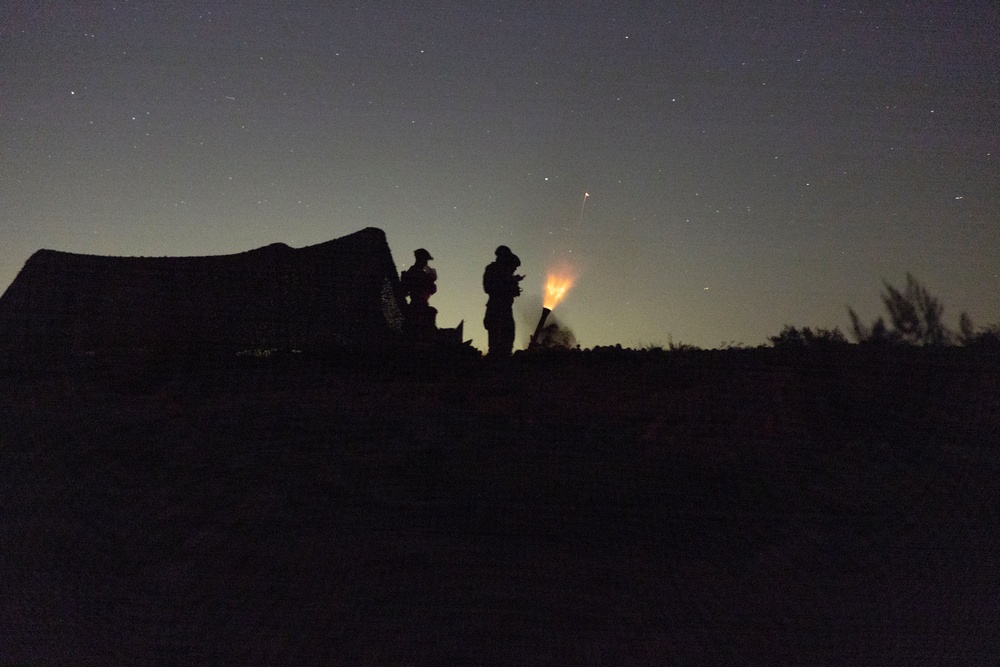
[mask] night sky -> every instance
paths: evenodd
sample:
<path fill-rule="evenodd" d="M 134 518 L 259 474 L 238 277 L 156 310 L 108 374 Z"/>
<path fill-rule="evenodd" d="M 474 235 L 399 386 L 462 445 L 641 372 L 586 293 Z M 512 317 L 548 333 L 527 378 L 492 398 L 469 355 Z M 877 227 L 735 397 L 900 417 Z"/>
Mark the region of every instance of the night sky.
<path fill-rule="evenodd" d="M 484 350 L 482 272 L 498 244 L 508 244 L 522 259 L 525 293 L 515 306 L 521 348 L 538 318 L 545 270 L 558 263 L 572 265 L 578 280 L 555 313 L 585 347 L 620 343 L 624 346 L 762 344 L 785 325 L 849 328 L 848 305 L 869 321 L 881 312 L 882 279 L 901 287 L 909 271 L 946 305 L 945 320 L 953 329 L 962 310 L 981 326 L 1000 321 L 1000 6 L 993 0 L 950 2 L 667 2 L 334 2 L 38 0 L 3 4 L 0 15 L 0 291 L 6 288 L 31 254 L 41 248 L 106 255 L 207 255 L 240 252 L 279 241 L 295 247 L 320 243 L 372 225 L 385 230 L 399 270 L 413 262 L 413 249 L 426 247 L 438 272 L 438 325 L 451 328 L 464 319 L 466 336 Z"/>

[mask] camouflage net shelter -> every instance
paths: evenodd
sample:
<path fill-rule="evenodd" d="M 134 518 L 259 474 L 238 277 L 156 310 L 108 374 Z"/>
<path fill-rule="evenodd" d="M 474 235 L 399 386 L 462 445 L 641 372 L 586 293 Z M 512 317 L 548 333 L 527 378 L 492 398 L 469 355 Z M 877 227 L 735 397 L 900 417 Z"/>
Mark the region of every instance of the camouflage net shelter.
<path fill-rule="evenodd" d="M 274 349 L 304 349 L 334 346 L 372 346 L 396 341 L 401 336 L 403 303 L 396 269 L 383 230 L 368 227 L 351 235 L 297 250 L 280 243 L 233 255 L 194 257 L 107 257 L 41 250 L 33 254 L 0 300 L 0 354 L 7 358 L 53 358 L 111 352 L 177 352 L 186 349 L 227 353 Z"/>

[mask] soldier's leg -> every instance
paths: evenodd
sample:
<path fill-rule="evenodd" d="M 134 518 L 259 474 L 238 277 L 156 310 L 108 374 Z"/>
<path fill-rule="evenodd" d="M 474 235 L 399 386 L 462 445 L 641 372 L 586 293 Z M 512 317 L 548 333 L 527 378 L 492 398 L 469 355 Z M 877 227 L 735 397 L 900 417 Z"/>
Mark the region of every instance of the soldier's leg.
<path fill-rule="evenodd" d="M 500 335 L 500 339 L 498 342 L 498 352 L 505 357 L 511 355 L 515 338 L 515 328 L 512 324 L 511 326 L 502 328 L 498 333 Z"/>

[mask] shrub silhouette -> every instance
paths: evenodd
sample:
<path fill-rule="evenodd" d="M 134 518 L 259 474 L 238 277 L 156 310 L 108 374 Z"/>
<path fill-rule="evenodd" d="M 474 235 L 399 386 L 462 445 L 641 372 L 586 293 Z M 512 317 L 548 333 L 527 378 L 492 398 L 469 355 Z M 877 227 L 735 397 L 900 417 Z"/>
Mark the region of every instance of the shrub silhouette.
<path fill-rule="evenodd" d="M 908 272 L 905 290 L 897 289 L 886 281 L 882 281 L 887 291 L 881 297 L 888 314 L 891 328 L 881 316 L 876 319 L 870 327 L 865 326 L 852 308 L 848 308 L 854 336 L 858 343 L 879 344 L 903 344 L 929 346 L 945 345 L 952 342 L 953 336 L 942 320 L 944 305 Z"/>
<path fill-rule="evenodd" d="M 800 330 L 794 326 L 786 325 L 778 335 L 769 337 L 772 346 L 776 348 L 787 349 L 831 347 L 849 344 L 847 339 L 837 326 L 831 330 L 818 327 L 815 331 L 808 327 L 804 327 Z"/>
<path fill-rule="evenodd" d="M 960 317 L 959 326 L 959 332 L 957 336 L 958 341 L 961 345 L 969 347 L 980 347 L 996 349 L 1000 349 L 1000 324 L 994 324 L 981 328 L 977 331 L 969 315 L 963 312 Z"/>

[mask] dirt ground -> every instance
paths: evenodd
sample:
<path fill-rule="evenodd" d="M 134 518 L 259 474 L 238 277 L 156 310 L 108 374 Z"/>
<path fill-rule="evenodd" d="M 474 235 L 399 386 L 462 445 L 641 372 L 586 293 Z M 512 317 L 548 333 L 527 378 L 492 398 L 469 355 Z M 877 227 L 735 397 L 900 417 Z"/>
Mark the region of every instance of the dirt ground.
<path fill-rule="evenodd" d="M 205 364 L 102 363 L 0 374 L 0 664 L 875 664 L 994 665 L 1000 632 L 1000 361 L 967 350 L 890 352 L 855 349 L 835 353 L 752 350 L 666 352 L 614 350 L 516 355 L 504 365 L 466 356 L 380 358 L 364 362 L 293 355 Z"/>

